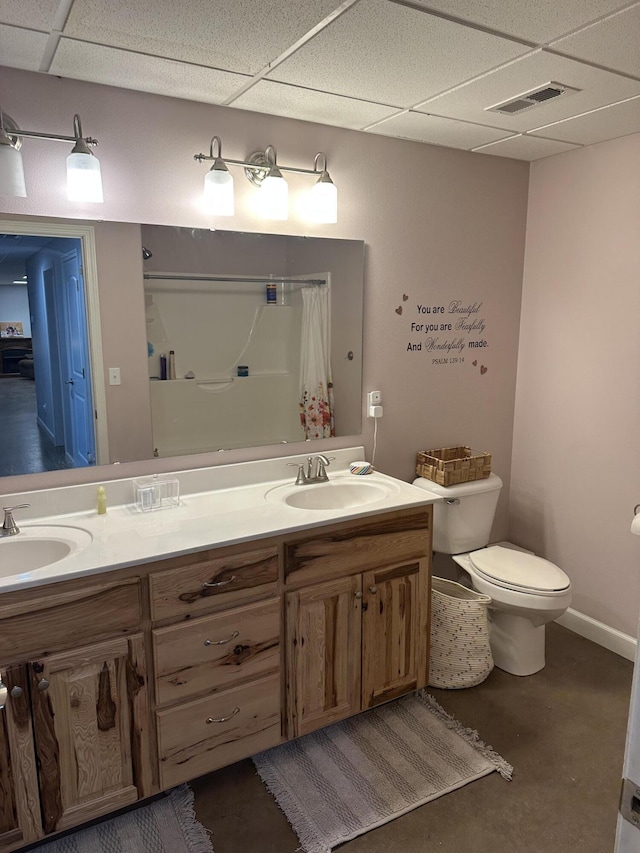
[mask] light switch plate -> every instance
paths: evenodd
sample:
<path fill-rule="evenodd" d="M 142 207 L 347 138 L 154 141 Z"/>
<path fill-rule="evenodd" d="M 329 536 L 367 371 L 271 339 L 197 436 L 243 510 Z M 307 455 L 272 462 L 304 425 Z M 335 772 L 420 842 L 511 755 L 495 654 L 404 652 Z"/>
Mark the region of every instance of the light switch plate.
<path fill-rule="evenodd" d="M 112 386 L 121 384 L 121 376 L 119 367 L 113 367 L 109 369 L 109 384 Z"/>

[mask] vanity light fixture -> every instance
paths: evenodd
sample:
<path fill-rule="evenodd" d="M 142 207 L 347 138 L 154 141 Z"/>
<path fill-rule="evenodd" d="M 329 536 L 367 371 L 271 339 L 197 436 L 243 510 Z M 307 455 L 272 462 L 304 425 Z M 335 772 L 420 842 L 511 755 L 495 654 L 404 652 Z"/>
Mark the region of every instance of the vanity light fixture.
<path fill-rule="evenodd" d="M 0 196 L 5 195 L 20 197 L 27 197 L 22 158 L 20 151 L 24 137 L 67 142 L 73 142 L 74 146 L 67 160 L 67 196 L 70 201 L 103 203 L 103 196 L 100 165 L 90 147 L 98 144 L 97 140 L 90 137 L 83 137 L 79 114 L 74 115 L 73 124 L 74 136 L 68 136 L 35 131 L 22 131 L 13 119 L 0 108 Z"/>
<path fill-rule="evenodd" d="M 205 175 L 204 184 L 204 204 L 206 212 L 220 216 L 234 216 L 234 185 L 233 178 L 221 156 L 221 137 L 215 136 L 211 138 L 209 159 L 213 160 L 213 164 L 209 172 Z M 217 142 L 217 154 L 214 155 L 213 147 Z"/>
<path fill-rule="evenodd" d="M 247 160 L 221 159 L 221 137 L 215 136 L 211 139 L 209 155 L 197 154 L 193 157 L 198 162 L 213 161 L 213 166 L 205 178 L 204 202 L 206 210 L 211 214 L 224 216 L 233 215 L 233 179 L 228 170 L 228 164 L 244 167 L 246 178 L 260 189 L 260 210 L 266 218 L 284 220 L 288 219 L 288 185 L 281 172 L 315 175 L 319 178 L 311 191 L 308 206 L 309 219 L 318 223 L 337 223 L 337 190 L 328 173 L 326 155 L 318 153 L 315 158 L 313 170 L 277 164 L 277 153 L 274 146 L 268 145 L 265 150 L 254 152 Z M 217 153 L 213 152 L 217 144 Z"/>
<path fill-rule="evenodd" d="M 310 213 L 312 220 L 316 222 L 333 224 L 337 222 L 337 189 L 327 170 L 326 156 L 322 153 L 317 153 L 314 162 L 314 170 L 320 172 L 320 177 L 310 191 Z M 323 166 L 321 171 L 317 165 L 321 157 L 323 161 Z"/>

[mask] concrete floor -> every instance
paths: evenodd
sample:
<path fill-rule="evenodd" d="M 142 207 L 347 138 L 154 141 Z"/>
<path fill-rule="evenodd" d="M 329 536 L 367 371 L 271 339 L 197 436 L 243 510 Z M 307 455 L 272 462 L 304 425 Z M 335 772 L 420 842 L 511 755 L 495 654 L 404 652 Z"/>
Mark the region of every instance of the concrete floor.
<path fill-rule="evenodd" d="M 513 782 L 505 782 L 496 772 L 436 800 L 339 848 L 342 853 L 490 853 L 505 851 L 512 853 L 608 853 L 613 849 L 633 664 L 554 624 L 547 628 L 547 665 L 541 673 L 522 679 L 496 670 L 477 688 L 457 691 L 430 690 L 447 711 L 464 724 L 478 730 L 482 738 L 514 766 Z M 198 819 L 213 833 L 214 853 L 294 853 L 299 847 L 298 840 L 248 760 L 193 781 Z"/>

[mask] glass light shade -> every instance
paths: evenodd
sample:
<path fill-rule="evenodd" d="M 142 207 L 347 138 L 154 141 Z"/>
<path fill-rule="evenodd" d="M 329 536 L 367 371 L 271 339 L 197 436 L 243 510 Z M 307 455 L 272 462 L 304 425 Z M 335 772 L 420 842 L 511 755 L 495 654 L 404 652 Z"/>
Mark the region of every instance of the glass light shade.
<path fill-rule="evenodd" d="M 228 170 L 214 167 L 204 177 L 204 194 L 203 201 L 206 212 L 213 215 L 222 216 L 234 216 L 234 180 Z"/>
<path fill-rule="evenodd" d="M 12 146 L 5 144 L 0 144 L 0 196 L 27 197 L 23 165 L 21 153 Z"/>
<path fill-rule="evenodd" d="M 312 221 L 319 223 L 326 223 L 333 224 L 337 222 L 337 188 L 330 179 L 326 180 L 321 179 L 311 188 L 310 195 L 310 217 Z"/>
<path fill-rule="evenodd" d="M 278 220 L 284 220 L 288 219 L 288 185 L 285 179 L 281 176 L 276 176 L 269 174 L 262 182 L 260 190 L 260 204 L 262 215 L 268 218 Z"/>
<path fill-rule="evenodd" d="M 103 203 L 103 194 L 100 165 L 98 159 L 91 153 L 76 153 L 70 154 L 67 158 L 67 196 L 70 201 Z"/>

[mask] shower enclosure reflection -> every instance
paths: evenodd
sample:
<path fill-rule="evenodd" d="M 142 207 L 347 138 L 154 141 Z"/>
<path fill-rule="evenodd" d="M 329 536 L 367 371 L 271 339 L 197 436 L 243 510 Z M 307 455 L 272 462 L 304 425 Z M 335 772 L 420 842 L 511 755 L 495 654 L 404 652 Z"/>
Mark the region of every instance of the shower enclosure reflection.
<path fill-rule="evenodd" d="M 146 327 L 154 453 L 161 457 L 353 434 L 360 432 L 360 366 L 346 355 L 361 348 L 363 244 L 356 242 L 143 226 Z M 333 376 L 332 363 L 340 365 Z"/>

